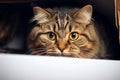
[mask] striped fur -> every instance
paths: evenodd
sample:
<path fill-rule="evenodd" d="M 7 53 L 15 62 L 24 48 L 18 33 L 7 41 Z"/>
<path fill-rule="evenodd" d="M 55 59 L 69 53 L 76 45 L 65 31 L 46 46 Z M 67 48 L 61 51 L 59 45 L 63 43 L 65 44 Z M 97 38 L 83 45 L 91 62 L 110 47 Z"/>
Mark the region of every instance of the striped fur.
<path fill-rule="evenodd" d="M 48 9 L 44 9 L 37 6 L 36 6 L 33 8 L 34 14 L 32 21 L 37 21 L 37 23 L 32 30 L 29 36 L 28 40 L 28 44 L 29 50 L 31 53 L 32 54 L 39 55 L 43 54 L 47 55 L 62 56 L 66 56 L 82 58 L 99 58 L 98 55 L 100 55 L 100 39 L 95 28 L 95 26 L 91 19 L 92 17 L 92 7 L 91 5 L 87 5 L 80 9 L 76 8 L 71 9 L 67 8 L 62 8 Z M 72 32 L 74 32 L 78 34 L 78 38 L 76 40 L 72 40 L 71 41 L 70 36 Z M 53 32 L 55 36 L 55 40 L 51 40 L 48 36 L 50 32 Z"/>

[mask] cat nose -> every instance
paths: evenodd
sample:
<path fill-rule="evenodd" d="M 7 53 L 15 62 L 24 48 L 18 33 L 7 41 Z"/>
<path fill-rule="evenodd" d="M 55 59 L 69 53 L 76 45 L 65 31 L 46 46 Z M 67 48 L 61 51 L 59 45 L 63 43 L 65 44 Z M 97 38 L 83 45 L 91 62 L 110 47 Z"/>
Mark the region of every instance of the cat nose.
<path fill-rule="evenodd" d="M 62 47 L 60 47 L 59 45 L 58 49 L 62 52 L 64 51 L 65 47 L 60 46 Z"/>
<path fill-rule="evenodd" d="M 59 39 L 58 48 L 62 53 L 64 51 L 67 45 L 66 41 L 60 40 Z"/>

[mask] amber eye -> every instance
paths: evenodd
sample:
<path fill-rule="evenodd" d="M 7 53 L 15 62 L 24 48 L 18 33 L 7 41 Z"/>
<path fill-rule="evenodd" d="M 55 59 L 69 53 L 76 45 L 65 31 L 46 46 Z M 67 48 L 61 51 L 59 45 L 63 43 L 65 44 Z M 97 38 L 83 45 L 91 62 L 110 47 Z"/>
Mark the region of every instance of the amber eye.
<path fill-rule="evenodd" d="M 80 35 L 76 32 L 72 32 L 70 35 L 70 40 L 73 40 L 71 41 L 76 40 L 77 40 L 79 36 Z"/>
<path fill-rule="evenodd" d="M 55 40 L 56 36 L 54 32 L 49 32 L 48 35 L 49 39 L 54 40 Z"/>

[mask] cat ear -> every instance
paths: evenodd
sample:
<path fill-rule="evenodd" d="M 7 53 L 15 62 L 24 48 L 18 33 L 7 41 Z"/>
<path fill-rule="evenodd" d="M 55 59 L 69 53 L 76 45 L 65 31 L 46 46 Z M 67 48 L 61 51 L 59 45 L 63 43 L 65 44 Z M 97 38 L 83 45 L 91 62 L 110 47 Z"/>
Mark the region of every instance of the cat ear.
<path fill-rule="evenodd" d="M 36 5 L 33 9 L 34 16 L 32 20 L 33 21 L 37 21 L 37 23 L 44 23 L 48 22 L 51 15 L 48 11 L 44 9 L 37 6 Z"/>
<path fill-rule="evenodd" d="M 76 22 L 84 23 L 89 24 L 92 16 L 92 6 L 91 5 L 87 5 L 85 6 L 77 11 L 77 12 L 74 13 L 74 18 Z"/>

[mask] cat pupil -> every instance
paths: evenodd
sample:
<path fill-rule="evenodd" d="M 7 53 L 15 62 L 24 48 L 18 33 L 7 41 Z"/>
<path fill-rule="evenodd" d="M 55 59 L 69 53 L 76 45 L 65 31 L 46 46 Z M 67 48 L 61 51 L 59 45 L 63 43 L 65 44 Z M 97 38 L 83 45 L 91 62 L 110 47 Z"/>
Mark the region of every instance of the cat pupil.
<path fill-rule="evenodd" d="M 49 34 L 49 38 L 54 39 L 55 35 L 53 32 L 50 32 Z"/>
<path fill-rule="evenodd" d="M 72 38 L 76 38 L 76 33 L 74 32 L 71 34 Z"/>

